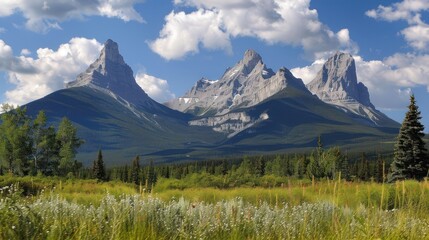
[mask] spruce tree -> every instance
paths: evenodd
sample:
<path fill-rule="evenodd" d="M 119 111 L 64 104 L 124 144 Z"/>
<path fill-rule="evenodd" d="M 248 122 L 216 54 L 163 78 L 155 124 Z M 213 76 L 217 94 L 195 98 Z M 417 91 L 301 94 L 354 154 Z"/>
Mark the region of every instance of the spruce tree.
<path fill-rule="evenodd" d="M 139 185 L 140 183 L 140 165 L 139 160 L 140 162 L 140 157 L 137 155 L 133 161 L 132 164 L 131 175 L 131 179 L 134 184 Z"/>
<path fill-rule="evenodd" d="M 403 122 L 398 135 L 394 150 L 394 160 L 391 166 L 391 173 L 389 177 L 389 182 L 400 180 L 413 178 L 414 179 L 420 180 L 427 176 L 428 172 L 429 162 L 427 150 L 425 146 L 425 142 L 423 141 L 424 133 L 423 134 L 424 127 L 420 122 L 421 117 L 415 99 L 414 95 L 411 95 L 410 100 L 410 104 L 408 107 L 408 111 Z"/>
<path fill-rule="evenodd" d="M 103 159 L 102 152 L 103 151 L 99 150 L 97 159 L 94 161 L 93 168 L 93 174 L 94 178 L 95 178 L 100 181 L 104 181 L 106 179 L 106 175 L 104 163 Z"/>
<path fill-rule="evenodd" d="M 151 191 L 153 186 L 154 185 L 155 185 L 157 179 L 155 170 L 153 160 L 151 160 L 149 164 L 148 172 L 147 176 L 148 186 L 148 190 Z"/>

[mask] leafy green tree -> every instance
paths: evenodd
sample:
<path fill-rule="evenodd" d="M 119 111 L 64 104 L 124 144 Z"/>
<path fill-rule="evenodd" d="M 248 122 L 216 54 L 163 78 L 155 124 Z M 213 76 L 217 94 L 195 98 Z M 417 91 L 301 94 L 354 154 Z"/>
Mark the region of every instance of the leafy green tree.
<path fill-rule="evenodd" d="M 311 180 L 313 177 L 317 179 L 323 177 L 323 170 L 321 164 L 321 155 L 318 154 L 313 151 L 311 155 L 310 156 L 310 160 L 308 165 L 307 166 L 307 175 Z"/>
<path fill-rule="evenodd" d="M 56 136 L 59 152 L 59 161 L 58 170 L 61 175 L 65 175 L 72 172 L 76 171 L 79 166 L 75 158 L 78 149 L 83 143 L 83 141 L 77 137 L 77 130 L 72 124 L 70 120 L 66 118 L 63 118 L 59 125 Z"/>
<path fill-rule="evenodd" d="M 32 162 L 31 167 L 34 173 L 39 172 L 39 171 L 47 175 L 49 175 L 52 171 L 53 165 L 55 164 L 54 161 L 57 160 L 58 150 L 56 145 L 55 134 L 55 130 L 53 126 L 47 126 L 47 119 L 46 115 L 44 111 L 40 111 L 33 123 L 32 128 Z"/>
<path fill-rule="evenodd" d="M 252 169 L 251 168 L 251 162 L 249 157 L 248 156 L 244 156 L 242 161 L 238 169 L 237 168 L 238 173 L 242 175 L 251 174 Z"/>
<path fill-rule="evenodd" d="M 106 180 L 106 173 L 103 158 L 101 148 L 98 153 L 97 159 L 93 161 L 93 177 L 100 181 L 102 181 Z"/>
<path fill-rule="evenodd" d="M 1 115 L 0 136 L 0 156 L 3 165 L 5 165 L 9 172 L 14 174 L 23 175 L 28 174 L 29 170 L 29 157 L 31 154 L 31 139 L 30 135 L 31 125 L 31 120 L 26 114 L 26 108 L 17 108 L 7 104 L 2 106 L 2 111 L 5 113 Z"/>
<path fill-rule="evenodd" d="M 427 150 L 423 139 L 424 135 L 423 131 L 424 127 L 420 121 L 421 117 L 415 99 L 414 95 L 410 95 L 410 104 L 408 107 L 408 111 L 403 122 L 398 135 L 394 150 L 394 159 L 391 165 L 391 173 L 389 177 L 389 182 L 406 179 L 411 179 L 411 178 L 420 180 L 427 176 L 429 167 L 429 159 Z"/>

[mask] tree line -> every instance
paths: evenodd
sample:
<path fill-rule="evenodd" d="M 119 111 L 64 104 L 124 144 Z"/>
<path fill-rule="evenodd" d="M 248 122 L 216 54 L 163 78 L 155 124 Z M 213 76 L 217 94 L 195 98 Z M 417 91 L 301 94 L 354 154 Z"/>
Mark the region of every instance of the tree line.
<path fill-rule="evenodd" d="M 210 176 L 228 176 L 229 181 L 241 182 L 265 176 L 282 177 L 294 177 L 298 179 L 331 179 L 340 178 L 352 181 L 375 181 L 379 182 L 412 179 L 420 180 L 428 176 L 429 158 L 423 137 L 424 126 L 420 122 L 421 117 L 413 94 L 410 98 L 409 109 L 403 122 L 395 145 L 393 158 L 379 154 L 368 157 L 367 153 L 351 156 L 342 152 L 339 147 L 324 148 L 320 136 L 318 140 L 318 146 L 309 154 L 294 154 L 271 156 L 256 156 L 233 159 L 226 159 L 176 164 L 160 165 L 154 165 L 154 161 L 148 161 L 141 167 L 140 157 L 136 156 L 128 165 L 106 169 L 104 163 L 101 149 L 94 161 L 92 168 L 82 168 L 82 164 L 75 159 L 77 149 L 84 142 L 76 136 L 77 130 L 67 118 L 63 118 L 56 130 L 52 125 L 48 126 L 45 113 L 41 110 L 34 120 L 26 115 L 26 109 L 9 107 L 9 105 L 3 105 L 0 128 L 0 174 L 7 172 L 19 175 L 34 175 L 38 173 L 45 175 L 57 175 L 62 176 L 71 175 L 81 178 L 94 178 L 101 181 L 112 180 L 118 180 L 143 186 L 149 191 L 159 178 L 183 179 L 194 174 L 204 174 Z"/>

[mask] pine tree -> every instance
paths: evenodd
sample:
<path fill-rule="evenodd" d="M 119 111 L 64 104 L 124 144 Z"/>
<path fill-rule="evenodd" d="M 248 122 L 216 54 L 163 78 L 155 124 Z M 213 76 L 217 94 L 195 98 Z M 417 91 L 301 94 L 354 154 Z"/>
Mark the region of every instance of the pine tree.
<path fill-rule="evenodd" d="M 97 159 L 95 161 L 94 159 L 93 170 L 93 177 L 100 181 L 104 181 L 106 179 L 106 175 L 104 163 L 103 159 L 102 152 L 103 151 L 99 150 Z"/>
<path fill-rule="evenodd" d="M 394 160 L 391 166 L 391 173 L 389 177 L 389 182 L 412 178 L 420 180 L 427 176 L 429 165 L 428 153 L 423 140 L 424 135 L 423 131 L 424 127 L 420 122 L 421 117 L 415 99 L 414 95 L 411 95 L 410 100 L 410 104 L 408 107 L 408 111 L 403 122 L 398 135 L 394 150 Z"/>
<path fill-rule="evenodd" d="M 134 184 L 139 185 L 140 183 L 140 157 L 138 156 L 136 156 L 132 163 L 131 176 L 131 180 Z"/>
<path fill-rule="evenodd" d="M 149 164 L 148 172 L 147 176 L 148 184 L 148 189 L 150 192 L 152 188 L 155 184 L 157 179 L 156 172 L 155 172 L 153 160 L 151 160 Z"/>

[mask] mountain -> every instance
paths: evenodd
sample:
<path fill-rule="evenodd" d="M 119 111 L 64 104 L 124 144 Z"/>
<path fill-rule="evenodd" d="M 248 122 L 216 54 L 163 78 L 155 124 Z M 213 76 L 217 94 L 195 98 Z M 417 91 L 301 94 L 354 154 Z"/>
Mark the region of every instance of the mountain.
<path fill-rule="evenodd" d="M 352 56 L 346 53 L 337 52 L 336 54 L 328 59 L 316 76 L 311 82 L 307 84 L 307 88 L 314 94 L 318 96 L 322 101 L 335 106 L 349 113 L 360 116 L 368 120 L 367 124 L 373 124 L 377 126 L 383 126 L 398 127 L 398 124 L 376 109 L 370 100 L 370 96 L 367 88 L 362 82 L 358 82 L 356 72 L 355 62 Z"/>
<path fill-rule="evenodd" d="M 67 88 L 56 92 L 26 105 L 28 114 L 35 116 L 39 110 L 44 110 L 53 125 L 57 125 L 62 117 L 66 116 L 77 126 L 79 136 L 87 142 L 79 150 L 78 159 L 89 165 L 96 156 L 98 149 L 103 149 L 104 157 L 108 165 L 118 165 L 128 163 L 136 155 L 142 155 L 144 161 L 149 158 L 159 162 L 196 160 L 229 156 L 241 156 L 247 154 L 269 154 L 312 149 L 316 146 L 316 139 L 321 136 L 325 146 L 339 145 L 347 149 L 370 148 L 383 145 L 390 149 L 392 140 L 398 131 L 398 124 L 386 124 L 382 121 L 374 123 L 365 115 L 346 109 L 347 104 L 359 104 L 365 109 L 378 113 L 370 103 L 366 88 L 356 83 L 355 90 L 344 90 L 344 102 L 341 106 L 324 102 L 310 92 L 301 80 L 297 78 L 286 68 L 281 68 L 275 73 L 264 64 L 260 55 L 252 50 L 246 51 L 243 58 L 233 67 L 228 69 L 217 82 L 202 78 L 182 97 L 167 103 L 170 108 L 153 100 L 139 87 L 134 78 L 132 69 L 126 64 L 115 41 L 107 40 L 96 62 L 90 65 L 86 71 L 77 76 L 76 80 L 67 84 Z M 334 77 L 321 77 L 323 81 L 333 81 L 341 77 L 347 82 L 355 83 L 356 78 L 353 74 L 354 61 L 350 60 L 333 61 L 331 68 L 327 66 L 320 74 Z M 345 85 L 338 86 L 337 90 L 345 89 Z"/>
<path fill-rule="evenodd" d="M 321 136 L 325 145 L 338 145 L 352 149 L 361 148 L 373 148 L 374 145 L 391 147 L 391 141 L 398 130 L 399 124 L 388 118 L 380 112 L 371 104 L 367 88 L 361 83 L 357 83 L 356 70 L 353 58 L 349 55 L 338 53 L 327 62 L 314 81 L 306 87 L 300 79 L 295 77 L 288 69 L 283 67 L 275 73 L 264 64 L 260 55 L 252 50 L 247 50 L 242 59 L 233 68 L 228 68 L 219 80 L 213 81 L 204 78 L 200 80 L 182 97 L 170 101 L 167 105 L 180 111 L 194 114 L 195 118 L 188 123 L 193 126 L 209 126 L 215 131 L 226 135 L 225 142 L 210 151 L 217 151 L 221 155 L 230 152 L 237 154 L 254 154 L 262 152 L 270 152 L 283 151 L 287 149 L 297 151 L 316 146 L 316 139 Z M 320 95 L 313 95 L 309 90 L 313 90 L 320 86 Z M 323 92 L 325 85 L 328 90 Z"/>
<path fill-rule="evenodd" d="M 224 115 L 234 109 L 253 106 L 270 97 L 290 84 L 305 88 L 301 81 L 296 79 L 287 69 L 283 68 L 275 72 L 264 64 L 260 55 L 253 50 L 247 50 L 244 55 L 243 59 L 238 62 L 235 66 L 226 70 L 222 77 L 218 80 L 212 81 L 204 78 L 199 80 L 184 96 L 171 101 L 165 104 L 170 108 L 200 116 Z"/>
<path fill-rule="evenodd" d="M 199 127 L 192 127 L 187 124 L 191 116 L 171 109 L 151 99 L 139 86 L 134 79 L 133 72 L 120 55 L 117 43 L 109 39 L 104 45 L 99 57 L 87 70 L 78 76 L 76 80 L 67 84 L 67 88 L 53 93 L 43 98 L 30 103 L 26 105 L 28 113 L 34 116 L 40 110 L 44 110 L 51 121 L 56 126 L 63 116 L 69 118 L 78 128 L 78 135 L 87 142 L 80 148 L 80 158 L 84 159 L 87 163 L 96 156 L 97 150 L 101 148 L 105 154 L 106 161 L 112 164 L 131 160 L 135 155 L 144 155 L 169 149 L 171 153 L 182 152 L 186 148 L 196 145 L 209 146 L 213 143 L 222 140 L 223 135 L 214 133 L 209 128 Z M 167 156 L 164 160 L 168 160 Z"/>

